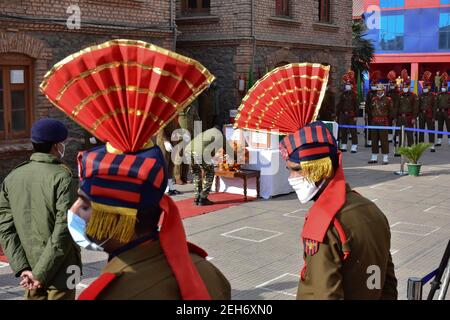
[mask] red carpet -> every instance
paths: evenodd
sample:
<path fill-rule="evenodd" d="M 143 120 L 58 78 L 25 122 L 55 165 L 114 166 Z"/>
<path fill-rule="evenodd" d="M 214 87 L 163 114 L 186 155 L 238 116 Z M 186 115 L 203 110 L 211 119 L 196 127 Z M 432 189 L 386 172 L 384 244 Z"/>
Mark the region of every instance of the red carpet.
<path fill-rule="evenodd" d="M 217 193 L 213 192 L 209 195 L 208 199 L 214 202 L 214 205 L 204 206 L 198 206 L 194 204 L 194 198 L 187 199 L 178 201 L 176 203 L 179 209 L 181 218 L 183 219 L 224 209 L 229 207 L 234 206 L 245 203 L 243 195 L 227 193 Z M 256 199 L 251 197 L 247 197 L 247 202 Z"/>
<path fill-rule="evenodd" d="M 3 252 L 2 248 L 0 246 L 0 262 L 7 262 L 7 259 Z"/>

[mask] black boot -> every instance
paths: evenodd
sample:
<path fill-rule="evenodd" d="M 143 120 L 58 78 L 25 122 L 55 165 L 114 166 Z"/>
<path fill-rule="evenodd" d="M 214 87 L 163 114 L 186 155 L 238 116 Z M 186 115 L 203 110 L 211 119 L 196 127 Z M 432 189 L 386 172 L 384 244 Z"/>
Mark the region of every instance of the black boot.
<path fill-rule="evenodd" d="M 169 190 L 168 193 L 168 194 L 172 196 L 174 195 L 178 195 L 183 194 L 179 191 L 174 189 L 173 190 Z"/>
<path fill-rule="evenodd" d="M 194 202 L 195 205 L 198 205 L 199 203 L 200 197 L 198 196 L 199 197 L 195 197 Z"/>
<path fill-rule="evenodd" d="M 211 201 L 207 198 L 200 198 L 198 204 L 200 206 L 212 205 L 215 203 Z"/>

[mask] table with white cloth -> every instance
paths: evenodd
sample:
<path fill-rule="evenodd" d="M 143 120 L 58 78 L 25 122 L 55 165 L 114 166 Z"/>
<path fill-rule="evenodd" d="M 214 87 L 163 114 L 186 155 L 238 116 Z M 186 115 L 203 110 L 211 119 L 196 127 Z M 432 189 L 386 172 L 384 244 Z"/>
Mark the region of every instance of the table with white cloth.
<path fill-rule="evenodd" d="M 247 147 L 249 154 L 249 164 L 242 165 L 242 169 L 256 170 L 260 170 L 260 196 L 265 199 L 269 199 L 273 196 L 291 193 L 293 190 L 288 182 L 289 172 L 286 168 L 285 160 L 283 159 L 279 150 L 277 149 L 260 149 Z M 239 194 L 244 194 L 242 180 L 238 179 L 219 177 L 215 177 L 219 179 L 219 192 L 225 192 Z M 249 179 L 247 187 L 247 195 L 251 197 L 256 197 L 257 193 L 255 179 Z"/>

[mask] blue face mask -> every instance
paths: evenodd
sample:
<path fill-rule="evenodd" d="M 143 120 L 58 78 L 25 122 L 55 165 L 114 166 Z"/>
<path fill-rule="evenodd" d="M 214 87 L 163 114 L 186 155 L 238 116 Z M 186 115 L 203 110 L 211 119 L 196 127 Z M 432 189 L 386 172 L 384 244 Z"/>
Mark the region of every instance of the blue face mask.
<path fill-rule="evenodd" d="M 105 251 L 101 246 L 111 239 L 106 240 L 99 245 L 89 240 L 86 234 L 86 221 L 74 213 L 69 209 L 67 215 L 68 225 L 69 231 L 75 243 L 79 246 L 88 250 L 97 251 Z"/>

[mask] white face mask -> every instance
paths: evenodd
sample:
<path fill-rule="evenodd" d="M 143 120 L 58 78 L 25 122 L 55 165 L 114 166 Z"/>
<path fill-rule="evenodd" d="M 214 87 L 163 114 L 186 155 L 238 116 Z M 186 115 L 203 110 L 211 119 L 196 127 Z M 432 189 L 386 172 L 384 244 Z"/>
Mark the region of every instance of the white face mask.
<path fill-rule="evenodd" d="M 383 97 L 385 93 L 382 91 L 381 91 L 377 93 L 378 97 Z"/>
<path fill-rule="evenodd" d="M 445 87 L 443 87 L 441 88 L 442 92 L 446 92 L 447 90 L 447 88 Z"/>
<path fill-rule="evenodd" d="M 68 228 L 71 235 L 75 243 L 79 246 L 88 250 L 97 251 L 104 251 L 102 246 L 111 239 L 106 240 L 99 245 L 89 240 L 86 234 L 86 221 L 74 213 L 70 210 L 68 210 L 67 215 Z"/>
<path fill-rule="evenodd" d="M 375 86 L 371 86 L 371 90 L 376 91 L 377 89 L 377 87 Z"/>
<path fill-rule="evenodd" d="M 63 146 L 63 151 L 61 152 L 58 147 L 58 152 L 60 156 L 60 160 L 61 159 L 63 158 L 65 153 L 65 149 L 66 147 L 64 143 L 58 143 Z"/>
<path fill-rule="evenodd" d="M 423 91 L 424 93 L 428 93 L 429 91 L 429 89 L 428 88 L 424 88 Z"/>
<path fill-rule="evenodd" d="M 403 88 L 403 92 L 406 93 L 410 92 L 409 91 L 409 88 Z"/>
<path fill-rule="evenodd" d="M 346 91 L 350 91 L 352 88 L 352 86 L 350 85 L 345 85 L 345 89 Z"/>
<path fill-rule="evenodd" d="M 326 181 L 324 179 L 319 186 L 316 186 L 316 184 L 308 181 L 306 178 L 302 177 L 297 177 L 295 178 L 289 178 L 288 181 L 296 193 L 299 200 L 302 204 L 304 204 L 310 201 L 320 190 Z"/>
<path fill-rule="evenodd" d="M 396 87 L 394 86 L 390 86 L 391 91 L 392 90 L 395 90 Z"/>

